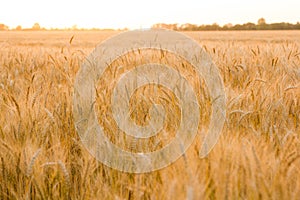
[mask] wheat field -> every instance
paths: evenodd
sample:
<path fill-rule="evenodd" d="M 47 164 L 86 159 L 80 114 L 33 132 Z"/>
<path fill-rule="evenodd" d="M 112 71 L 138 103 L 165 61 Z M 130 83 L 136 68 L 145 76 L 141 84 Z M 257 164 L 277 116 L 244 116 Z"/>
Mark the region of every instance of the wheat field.
<path fill-rule="evenodd" d="M 226 120 L 220 139 L 214 148 L 206 158 L 199 160 L 198 153 L 201 142 L 202 131 L 197 135 L 195 141 L 184 155 L 173 164 L 161 170 L 143 174 L 124 173 L 110 168 L 95 160 L 82 144 L 74 126 L 73 115 L 73 87 L 76 75 L 82 62 L 93 50 L 98 43 L 118 32 L 72 32 L 54 31 L 18 32 L 0 32 L 0 199 L 175 199 L 300 199 L 300 193 L 300 31 L 185 32 L 200 43 L 218 67 L 224 82 L 227 102 L 226 106 L 227 112 Z M 201 81 L 196 85 L 199 90 L 200 106 L 203 111 L 200 117 L 204 130 L 209 120 L 209 110 L 210 100 Z M 106 101 L 100 98 L 98 102 L 98 110 L 107 112 Z M 177 126 L 171 114 L 169 123 L 176 125 L 165 127 L 171 132 Z M 143 118 L 148 118 L 142 111 L 148 103 L 136 106 Z M 110 135 L 112 140 L 118 140 L 112 126 Z M 110 83 L 108 79 L 99 84 L 99 88 Z M 168 112 L 179 112 L 177 108 L 171 106 Z"/>

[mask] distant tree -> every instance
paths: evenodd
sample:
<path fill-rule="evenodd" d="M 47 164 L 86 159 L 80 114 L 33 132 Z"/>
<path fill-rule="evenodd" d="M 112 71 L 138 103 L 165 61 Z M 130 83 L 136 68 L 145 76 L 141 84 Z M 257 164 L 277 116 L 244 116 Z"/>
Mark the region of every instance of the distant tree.
<path fill-rule="evenodd" d="M 229 29 L 233 27 L 233 24 L 232 23 L 228 23 L 226 24 L 222 27 L 227 28 Z"/>
<path fill-rule="evenodd" d="M 4 31 L 9 29 L 9 27 L 8 26 L 4 24 L 0 24 L 0 31 Z"/>
<path fill-rule="evenodd" d="M 162 28 L 166 29 L 177 30 L 178 28 L 178 24 L 168 24 L 162 23 L 159 23 L 155 24 L 151 27 L 155 29 L 156 28 Z"/>
<path fill-rule="evenodd" d="M 21 24 L 20 26 L 19 24 L 16 28 L 16 30 L 20 31 L 21 30 L 22 30 Z"/>
<path fill-rule="evenodd" d="M 78 28 L 76 24 L 74 25 L 73 25 L 71 29 L 74 30 L 78 30 Z"/>
<path fill-rule="evenodd" d="M 186 30 L 191 29 L 189 28 L 193 25 L 189 23 L 184 23 L 186 24 L 182 24 L 180 27 L 181 30 Z"/>
<path fill-rule="evenodd" d="M 170 29 L 174 30 L 178 30 L 178 24 L 177 23 L 175 24 L 170 24 Z"/>
<path fill-rule="evenodd" d="M 246 30 L 256 30 L 256 25 L 253 23 L 247 22 L 249 23 L 243 24 L 243 28 Z"/>
<path fill-rule="evenodd" d="M 198 26 L 194 24 L 186 23 L 187 24 L 182 24 L 179 28 L 180 30 L 187 31 L 194 31 L 199 29 L 199 27 Z"/>
<path fill-rule="evenodd" d="M 211 28 L 211 30 L 220 30 L 220 26 L 216 23 L 214 23 L 210 26 Z"/>
<path fill-rule="evenodd" d="M 192 31 L 199 30 L 213 31 L 217 30 L 221 30 L 221 27 L 216 23 L 211 24 L 213 25 L 204 25 L 200 26 L 197 28 L 192 29 Z"/>
<path fill-rule="evenodd" d="M 234 25 L 231 29 L 232 30 L 243 30 L 243 26 L 239 24 Z"/>
<path fill-rule="evenodd" d="M 32 26 L 32 30 L 40 30 L 41 28 L 39 24 L 40 23 L 36 23 Z"/>
<path fill-rule="evenodd" d="M 258 25 L 265 25 L 266 24 L 266 20 L 263 18 L 258 19 L 258 23 L 257 21 Z"/>
<path fill-rule="evenodd" d="M 263 18 L 262 18 L 258 19 L 258 20 L 256 28 L 257 26 L 257 30 L 268 30 L 270 27 L 269 28 L 267 23 L 266 25 L 266 20 Z"/>

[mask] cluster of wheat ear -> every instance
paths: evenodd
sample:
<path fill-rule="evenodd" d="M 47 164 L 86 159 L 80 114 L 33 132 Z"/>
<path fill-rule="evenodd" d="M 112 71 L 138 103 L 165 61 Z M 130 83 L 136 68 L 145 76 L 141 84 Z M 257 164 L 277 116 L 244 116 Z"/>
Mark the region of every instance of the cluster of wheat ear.
<path fill-rule="evenodd" d="M 227 97 L 227 115 L 223 131 L 218 143 L 206 158 L 199 160 L 198 153 L 202 138 L 210 119 L 210 99 L 204 82 L 194 78 L 193 71 L 188 64 L 178 63 L 175 58 L 169 57 L 182 73 L 190 77 L 191 82 L 197 93 L 201 112 L 199 133 L 192 145 L 184 155 L 173 164 L 161 170 L 144 174 L 136 174 L 124 173 L 110 168 L 96 161 L 83 146 L 75 130 L 72 111 L 73 99 L 73 86 L 76 74 L 83 60 L 93 49 L 97 43 L 116 32 L 4 32 L 0 34 L 0 199 L 298 199 L 300 195 L 300 70 L 300 31 L 277 31 L 275 32 L 200 32 L 186 33 L 198 41 L 209 54 L 218 67 L 224 83 Z M 173 94 L 159 87 L 152 86 L 141 88 L 134 94 L 131 104 L 132 119 L 141 125 L 146 124 L 149 117 L 146 112 L 153 103 L 166 104 L 167 122 L 164 129 L 171 134 L 166 138 L 160 135 L 148 141 L 139 141 L 115 135 L 117 127 L 113 120 L 104 121 L 102 115 L 110 115 L 108 98 L 114 84 L 111 80 L 121 74 L 113 74 L 114 63 L 97 85 L 97 101 L 95 105 L 99 121 L 103 125 L 107 135 L 114 143 L 129 151 L 152 151 L 162 147 L 170 141 L 178 124 L 180 109 Z M 163 63 L 169 61 L 159 53 L 150 57 Z M 127 64 L 130 60 L 117 59 L 115 63 Z M 160 98 L 150 97 L 155 89 Z M 144 63 L 143 56 L 134 62 Z"/>

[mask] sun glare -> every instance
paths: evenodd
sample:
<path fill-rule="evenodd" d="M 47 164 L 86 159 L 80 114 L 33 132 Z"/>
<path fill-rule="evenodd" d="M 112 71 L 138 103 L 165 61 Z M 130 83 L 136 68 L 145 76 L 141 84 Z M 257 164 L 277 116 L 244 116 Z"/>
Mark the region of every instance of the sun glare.
<path fill-rule="evenodd" d="M 249 2 L 235 0 L 223 1 L 198 1 L 194 0 L 178 1 L 172 1 L 168 0 L 164 1 L 155 0 L 149 1 L 139 1 L 135 0 L 119 1 L 115 0 L 107 1 L 85 0 L 87 1 L 63 1 L 57 0 L 47 1 L 29 0 L 25 1 L 17 0 L 1 1 L 0 22 L 12 28 L 16 27 L 19 25 L 26 28 L 32 27 L 33 24 L 37 22 L 43 27 L 48 28 L 66 28 L 74 26 L 81 28 L 146 28 L 156 23 L 180 23 L 209 24 L 216 23 L 223 25 L 227 23 L 231 23 L 236 24 L 250 22 L 257 22 L 258 18 L 262 17 L 266 18 L 268 22 L 288 22 L 295 23 L 300 20 L 299 9 L 300 5 L 300 1 L 293 0 L 281 1 L 263 1 L 256 0 Z"/>

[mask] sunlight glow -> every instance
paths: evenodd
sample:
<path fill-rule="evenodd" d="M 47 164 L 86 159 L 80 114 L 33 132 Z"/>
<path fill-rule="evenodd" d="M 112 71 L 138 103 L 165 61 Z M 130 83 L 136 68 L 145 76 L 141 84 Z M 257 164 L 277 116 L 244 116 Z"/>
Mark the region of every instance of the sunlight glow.
<path fill-rule="evenodd" d="M 269 1 L 256 0 L 250 1 L 226 0 L 228 1 L 214 0 L 209 1 L 189 0 L 182 1 L 174 0 L 156 0 L 148 1 L 128 0 L 124 1 L 112 0 L 84 0 L 86 1 L 54 0 L 43 1 L 37 0 L 10 0 L 0 2 L 0 23 L 3 23 L 13 28 L 19 25 L 26 28 L 31 27 L 37 21 L 42 27 L 51 28 L 66 28 L 75 25 L 80 28 L 126 28 L 146 28 L 156 23 L 177 23 L 181 24 L 185 23 L 202 24 L 208 24 L 217 23 L 221 25 L 228 23 L 236 24 L 250 22 L 256 23 L 260 17 L 264 17 L 268 23 L 277 22 L 286 22 L 295 23 L 300 20 L 299 10 L 300 4 L 300 0 L 291 0 L 281 1 L 277 0 Z"/>

